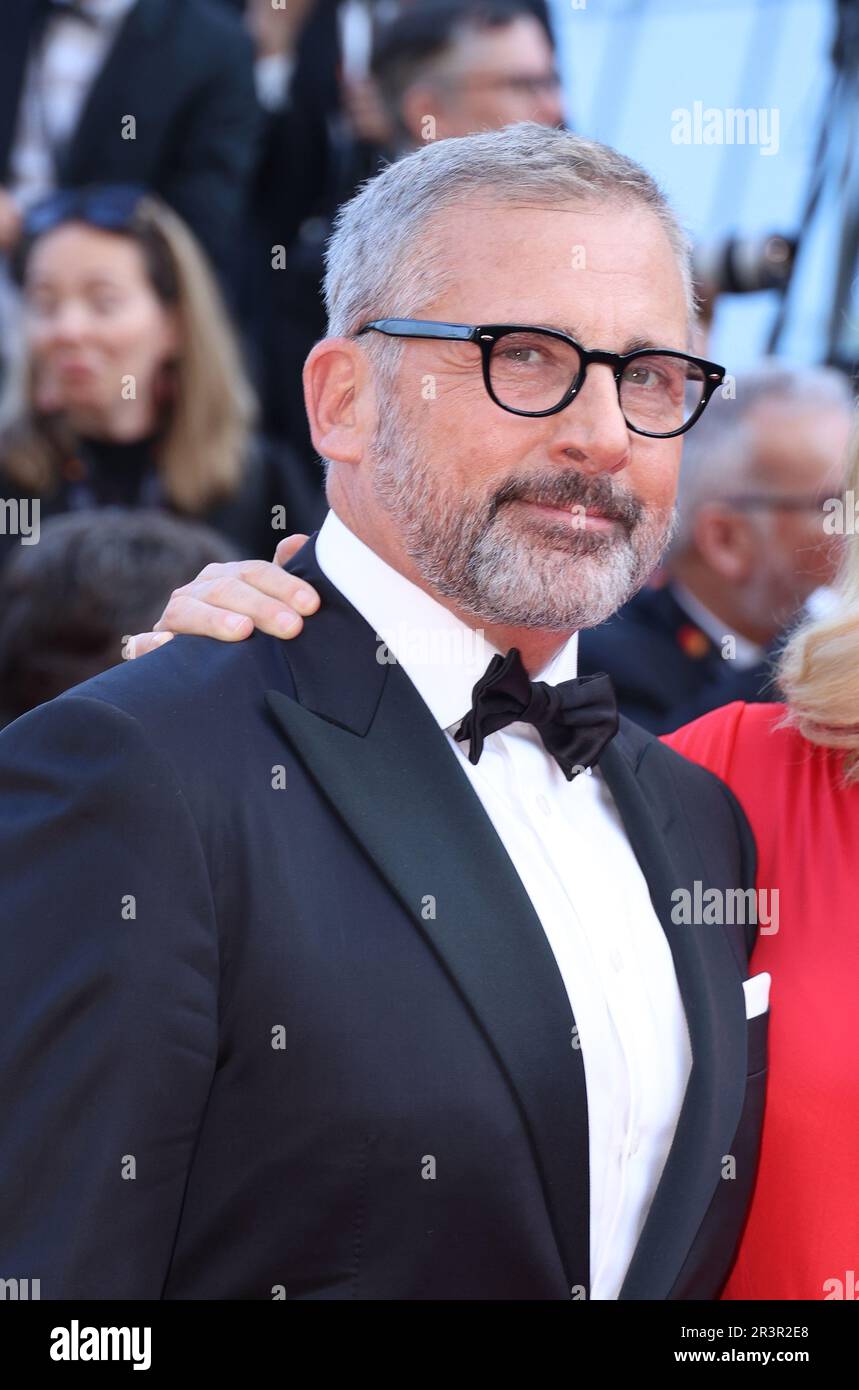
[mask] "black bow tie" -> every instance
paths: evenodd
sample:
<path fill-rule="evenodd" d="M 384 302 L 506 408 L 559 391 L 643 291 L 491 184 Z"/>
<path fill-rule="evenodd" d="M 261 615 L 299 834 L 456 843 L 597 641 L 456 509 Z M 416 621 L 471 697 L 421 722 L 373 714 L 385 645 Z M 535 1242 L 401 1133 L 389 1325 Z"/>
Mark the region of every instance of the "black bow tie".
<path fill-rule="evenodd" d="M 615 693 L 609 676 L 602 673 L 571 679 L 554 686 L 542 681 L 530 681 L 519 651 L 515 646 L 504 656 L 496 654 L 473 689 L 472 706 L 453 735 L 457 741 L 470 740 L 469 759 L 475 765 L 481 757 L 485 737 L 515 721 L 523 721 L 536 727 L 548 752 L 555 758 L 568 781 L 581 771 L 596 764 L 603 750 L 618 731 L 618 716 Z"/>
<path fill-rule="evenodd" d="M 91 27 L 99 28 L 101 19 L 74 0 L 69 0 L 68 4 L 63 0 L 46 0 L 46 7 L 49 15 L 70 17 L 77 19 Z"/>

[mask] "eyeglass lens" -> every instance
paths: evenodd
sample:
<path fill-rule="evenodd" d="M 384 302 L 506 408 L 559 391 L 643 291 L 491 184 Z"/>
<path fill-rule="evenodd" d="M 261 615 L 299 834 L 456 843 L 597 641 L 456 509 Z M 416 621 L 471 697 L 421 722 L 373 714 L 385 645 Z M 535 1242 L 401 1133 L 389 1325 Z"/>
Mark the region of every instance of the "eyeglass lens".
<path fill-rule="evenodd" d="M 558 405 L 579 375 L 581 364 L 580 354 L 568 343 L 543 334 L 523 332 L 503 335 L 493 346 L 490 356 L 489 372 L 492 389 L 499 402 L 516 410 L 543 411 Z M 705 376 L 702 368 L 689 359 L 654 353 L 635 358 L 623 370 L 620 387 L 620 406 L 629 425 L 651 433 L 669 433 L 682 427 L 699 407 L 705 391 Z"/>

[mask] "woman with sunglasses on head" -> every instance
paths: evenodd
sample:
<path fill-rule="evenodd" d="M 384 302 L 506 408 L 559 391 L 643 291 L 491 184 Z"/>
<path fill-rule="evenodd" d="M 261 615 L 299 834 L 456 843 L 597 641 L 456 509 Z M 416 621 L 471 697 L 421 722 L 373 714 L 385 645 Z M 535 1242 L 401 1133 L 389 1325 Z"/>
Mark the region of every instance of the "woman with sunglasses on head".
<path fill-rule="evenodd" d="M 13 267 L 22 290 L 23 343 L 18 368 L 7 383 L 0 421 L 0 496 L 38 502 L 41 516 L 112 505 L 157 507 L 210 524 L 251 555 L 270 554 L 275 525 L 314 526 L 325 512 L 322 488 L 315 496 L 289 450 L 252 434 L 255 406 L 232 330 L 205 259 L 182 220 L 155 197 L 136 187 L 114 185 L 61 192 L 30 209 Z M 19 537 L 0 534 L 0 558 Z"/>

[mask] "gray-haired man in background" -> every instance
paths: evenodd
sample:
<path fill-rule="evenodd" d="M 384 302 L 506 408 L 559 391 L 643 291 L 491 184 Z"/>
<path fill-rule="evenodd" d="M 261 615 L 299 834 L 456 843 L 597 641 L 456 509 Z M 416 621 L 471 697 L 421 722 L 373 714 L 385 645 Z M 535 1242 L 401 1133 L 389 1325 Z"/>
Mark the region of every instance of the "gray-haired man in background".
<path fill-rule="evenodd" d="M 805 604 L 831 581 L 838 550 L 825 528 L 825 502 L 843 490 L 846 447 L 852 420 L 852 396 L 846 379 L 836 369 L 766 364 L 737 378 L 733 392 L 717 393 L 685 445 L 679 483 L 677 528 L 658 584 L 643 589 L 606 624 L 581 636 L 580 659 L 582 671 L 606 670 L 613 679 L 620 707 L 628 717 L 657 733 L 670 732 L 706 712 L 735 700 L 774 699 L 770 656 Z"/>

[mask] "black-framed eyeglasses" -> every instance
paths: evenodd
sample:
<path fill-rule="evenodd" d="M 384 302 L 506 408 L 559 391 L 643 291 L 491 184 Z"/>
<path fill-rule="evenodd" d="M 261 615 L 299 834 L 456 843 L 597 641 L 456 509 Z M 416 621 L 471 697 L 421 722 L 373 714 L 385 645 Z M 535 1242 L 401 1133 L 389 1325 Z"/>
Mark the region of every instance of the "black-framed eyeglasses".
<path fill-rule="evenodd" d="M 491 399 L 502 409 L 522 416 L 541 417 L 557 413 L 572 403 L 582 388 L 590 364 L 608 364 L 614 376 L 621 410 L 628 427 L 637 434 L 664 439 L 685 433 L 697 421 L 715 390 L 723 382 L 726 369 L 713 362 L 672 349 L 640 348 L 625 354 L 586 348 L 561 330 L 513 324 L 470 325 L 386 317 L 363 324 L 356 336 L 372 330 L 391 336 L 477 343 L 481 351 L 484 384 Z"/>
<path fill-rule="evenodd" d="M 730 496 L 719 499 L 725 504 L 740 510 L 779 510 L 796 512 L 801 511 L 821 511 L 827 502 L 833 500 L 828 496 L 808 496 L 784 494 L 750 493 Z"/>
<path fill-rule="evenodd" d="M 512 91 L 525 96 L 537 97 L 543 94 L 556 92 L 562 87 L 560 73 L 553 72 L 544 74 L 511 74 L 497 76 L 475 77 L 458 81 L 454 80 L 449 84 L 459 90 L 501 90 Z"/>

